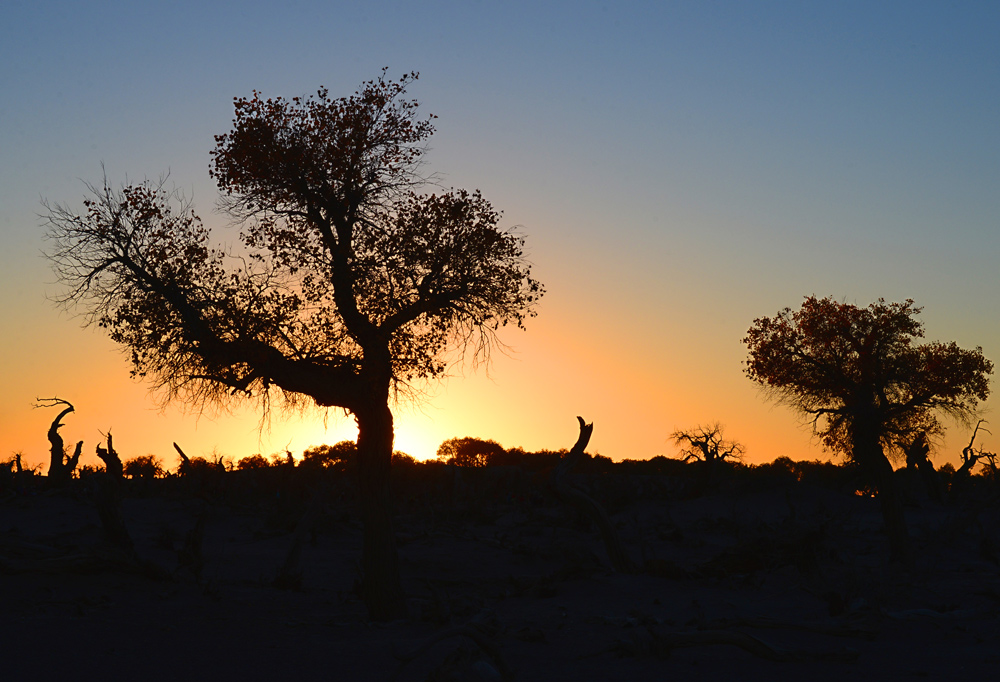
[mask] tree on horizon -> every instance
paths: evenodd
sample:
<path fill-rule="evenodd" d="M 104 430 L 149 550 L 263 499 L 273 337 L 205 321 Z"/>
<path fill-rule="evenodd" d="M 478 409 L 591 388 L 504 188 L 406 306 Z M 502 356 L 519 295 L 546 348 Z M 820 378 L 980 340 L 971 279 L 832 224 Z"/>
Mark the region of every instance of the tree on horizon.
<path fill-rule="evenodd" d="M 865 308 L 809 295 L 798 311 L 786 308 L 773 317 L 757 318 L 743 340 L 749 351 L 746 369 L 747 377 L 764 387 L 776 401 L 807 415 L 824 446 L 856 462 L 877 491 L 893 560 L 909 561 L 909 543 L 902 502 L 888 455 L 902 455 L 917 434 L 936 435 L 943 429 L 937 415 L 941 412 L 966 421 L 973 417 L 978 403 L 987 399 L 993 366 L 978 347 L 973 350 L 962 349 L 953 342 L 916 343 L 924 334 L 923 324 L 915 318 L 922 310 L 911 300 L 890 304 L 881 299 Z"/>
<path fill-rule="evenodd" d="M 444 440 L 436 452 L 437 460 L 450 464 L 468 467 L 485 467 L 494 459 L 505 454 L 506 450 L 495 440 L 472 437 L 456 438 Z"/>
<path fill-rule="evenodd" d="M 487 361 L 501 327 L 523 326 L 544 290 L 531 276 L 522 235 L 497 227 L 501 216 L 479 192 L 456 189 L 419 194 L 432 183 L 420 171 L 434 116 L 417 118 L 418 102 L 403 98 L 416 73 L 389 82 L 384 72 L 348 97 L 332 99 L 325 88 L 306 98 L 236 98 L 232 130 L 216 137 L 210 172 L 223 195 L 222 207 L 239 227 L 240 251 L 230 251 L 211 242 L 208 230 L 183 197 L 149 181 L 114 189 L 105 177 L 101 186 L 89 185 L 82 215 L 63 205 L 44 203 L 53 270 L 67 289 L 60 302 L 77 307 L 130 355 L 133 376 L 152 382 L 165 398 L 195 405 L 230 405 L 241 399 L 284 400 L 288 405 L 344 408 L 358 423 L 358 474 L 364 531 L 362 564 L 365 601 L 372 619 L 387 620 L 406 613 L 392 528 L 389 475 L 394 433 L 390 399 L 422 380 L 443 376 L 448 360 L 467 353 Z"/>

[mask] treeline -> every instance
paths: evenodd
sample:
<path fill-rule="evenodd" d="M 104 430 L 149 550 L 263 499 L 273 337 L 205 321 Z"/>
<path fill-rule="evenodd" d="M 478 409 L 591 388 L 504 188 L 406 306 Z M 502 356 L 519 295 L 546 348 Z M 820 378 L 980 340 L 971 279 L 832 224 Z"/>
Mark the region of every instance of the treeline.
<path fill-rule="evenodd" d="M 0 463 L 0 494 L 29 490 L 110 476 L 138 484 L 179 479 L 206 481 L 225 477 L 234 480 L 249 476 L 239 472 L 262 472 L 253 479 L 279 473 L 285 482 L 349 477 L 355 472 L 356 444 L 351 441 L 309 447 L 297 458 L 289 451 L 268 455 L 255 454 L 235 460 L 225 456 L 189 457 L 175 444 L 180 459 L 175 467 L 170 469 L 160 457 L 145 455 L 119 460 L 109 436 L 106 447 L 97 446 L 105 466 L 77 465 L 69 453 L 57 478 L 43 475 L 40 466 L 27 467 L 19 453 Z M 672 489 L 689 497 L 749 485 L 778 485 L 801 483 L 862 495 L 873 494 L 856 462 L 798 461 L 782 456 L 768 463 L 748 464 L 741 461 L 713 460 L 659 456 L 644 460 L 615 460 L 599 454 L 586 454 L 574 467 L 575 475 L 610 476 L 671 477 L 679 482 Z M 492 440 L 467 437 L 446 440 L 439 448 L 436 459 L 421 461 L 399 450 L 392 455 L 394 477 L 439 472 L 454 468 L 465 470 L 514 470 L 543 479 L 567 456 L 567 449 L 528 451 L 519 447 L 507 449 Z M 908 498 L 941 500 L 977 490 L 993 490 L 1000 482 L 996 461 L 986 459 L 980 467 L 964 466 L 956 469 L 950 462 L 930 471 L 912 464 L 896 471 Z"/>

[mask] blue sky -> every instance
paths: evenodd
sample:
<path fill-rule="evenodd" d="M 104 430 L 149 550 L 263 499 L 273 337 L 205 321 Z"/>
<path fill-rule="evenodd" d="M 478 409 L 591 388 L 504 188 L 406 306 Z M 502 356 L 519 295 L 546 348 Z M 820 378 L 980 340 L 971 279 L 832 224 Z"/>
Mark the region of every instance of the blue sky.
<path fill-rule="evenodd" d="M 401 444 L 427 457 L 445 437 L 473 435 L 531 448 L 570 446 L 578 413 L 596 422 L 594 447 L 609 456 L 640 458 L 673 451 L 666 438 L 673 430 L 719 419 L 755 460 L 825 456 L 793 414 L 767 404 L 742 373 L 742 336 L 753 321 L 816 293 L 865 305 L 876 298 L 917 300 L 930 339 L 954 340 L 1000 361 L 999 193 L 1000 169 L 1000 4 L 971 2 L 401 3 L 195 3 L 41 2 L 7 2 L 0 31 L 0 308 L 10 324 L 1 338 L 5 392 L 0 398 L 0 459 L 17 450 L 44 453 L 48 415 L 29 406 L 34 397 L 57 394 L 78 403 L 66 436 L 94 442 L 109 425 L 137 450 L 171 458 L 169 440 L 184 439 L 191 451 L 239 456 L 334 441 L 350 431 L 350 422 L 333 415 L 327 432 L 314 416 L 278 419 L 270 434 L 258 432 L 254 413 L 196 419 L 174 407 L 160 414 L 109 342 L 51 306 L 44 296 L 56 292 L 41 252 L 40 198 L 73 203 L 82 198 L 82 179 L 99 181 L 102 161 L 112 182 L 169 174 L 225 240 L 225 218 L 212 213 L 216 195 L 207 171 L 214 135 L 228 130 L 234 96 L 308 94 L 323 85 L 344 96 L 388 65 L 390 75 L 421 72 L 410 93 L 439 117 L 428 160 L 446 185 L 479 189 L 527 235 L 537 274 L 550 291 L 527 332 L 503 337 L 515 350 L 496 359 L 489 373 L 461 366 L 418 407 L 399 406 Z M 953 459 L 968 431 L 953 426 L 939 456 Z"/>

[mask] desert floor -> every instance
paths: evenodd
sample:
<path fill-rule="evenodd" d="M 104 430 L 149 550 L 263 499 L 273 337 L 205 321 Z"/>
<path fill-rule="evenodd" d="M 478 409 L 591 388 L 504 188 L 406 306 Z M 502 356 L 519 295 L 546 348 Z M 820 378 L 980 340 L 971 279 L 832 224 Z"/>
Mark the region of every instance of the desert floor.
<path fill-rule="evenodd" d="M 396 526 L 410 617 L 394 623 L 370 623 L 356 591 L 362 531 L 348 493 L 315 495 L 308 529 L 300 522 L 307 504 L 155 489 L 127 493 L 120 509 L 136 551 L 128 557 L 106 544 L 98 515 L 86 490 L 8 494 L 0 499 L 0 680 L 216 680 L 696 680 L 995 679 L 1000 665 L 1000 574 L 995 551 L 1000 518 L 994 506 L 922 503 L 906 508 L 917 557 L 911 568 L 889 567 L 877 501 L 804 485 L 725 490 L 686 500 L 630 479 L 603 500 L 638 570 L 630 573 L 611 571 L 599 533 L 583 516 L 545 496 L 494 501 L 451 493 L 444 503 L 401 492 Z M 297 527 L 302 540 L 290 587 L 273 585 L 295 541 Z"/>

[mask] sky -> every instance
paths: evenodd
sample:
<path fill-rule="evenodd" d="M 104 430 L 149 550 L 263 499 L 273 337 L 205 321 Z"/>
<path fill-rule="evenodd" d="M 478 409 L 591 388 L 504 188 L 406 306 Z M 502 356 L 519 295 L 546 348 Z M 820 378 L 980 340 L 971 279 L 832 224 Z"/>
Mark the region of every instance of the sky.
<path fill-rule="evenodd" d="M 547 293 L 525 332 L 511 331 L 487 368 L 457 363 L 446 380 L 422 386 L 420 400 L 396 404 L 396 447 L 423 460 L 446 438 L 472 436 L 531 450 L 570 447 L 577 436 L 577 414 L 596 424 L 590 450 L 618 460 L 677 454 L 670 433 L 717 421 L 747 449 L 747 461 L 830 458 L 798 414 L 769 401 L 743 374 L 749 325 L 816 294 L 864 306 L 877 299 L 917 301 L 928 340 L 954 341 L 1000 362 L 1000 25 L 1000 4 L 992 2 L 492 2 L 283 2 L 132 2 L 7 0 L 0 37 L 0 461 L 19 451 L 30 464 L 47 461 L 46 430 L 56 410 L 32 408 L 36 398 L 62 397 L 77 406 L 61 431 L 68 443 L 85 440 L 83 463 L 97 464 L 93 448 L 110 428 L 122 457 L 153 454 L 176 467 L 175 441 L 191 456 L 268 454 L 355 438 L 354 420 L 340 412 L 273 413 L 265 421 L 254 408 L 194 412 L 182 404 L 166 405 L 130 376 L 127 360 L 111 341 L 50 301 L 60 290 L 43 255 L 42 199 L 79 206 L 88 181 L 101 181 L 101 163 L 113 183 L 162 177 L 189 196 L 221 240 L 236 241 L 207 170 L 215 135 L 229 131 L 233 97 L 306 95 L 323 86 L 344 97 L 388 66 L 390 77 L 420 72 L 408 93 L 439 118 L 426 160 L 445 185 L 480 190 L 527 239 L 529 256 Z M 957 461 L 971 429 L 946 420 L 947 436 L 935 445 L 934 462 Z M 1000 448 L 996 397 L 982 407 L 997 429 L 979 444 Z"/>

